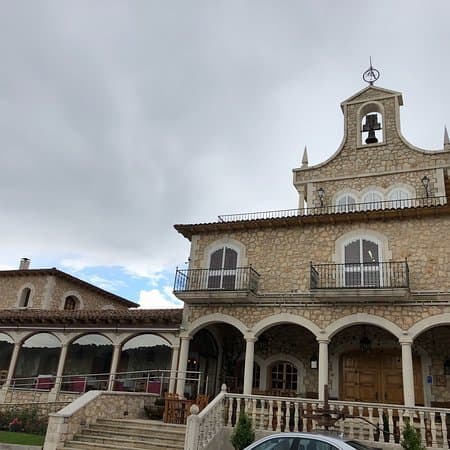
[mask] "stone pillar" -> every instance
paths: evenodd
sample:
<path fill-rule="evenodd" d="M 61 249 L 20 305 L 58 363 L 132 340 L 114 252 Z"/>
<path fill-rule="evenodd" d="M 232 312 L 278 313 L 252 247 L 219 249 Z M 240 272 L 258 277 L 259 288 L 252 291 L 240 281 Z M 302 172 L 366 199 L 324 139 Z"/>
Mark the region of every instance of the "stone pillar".
<path fill-rule="evenodd" d="M 172 349 L 172 358 L 170 375 L 169 386 L 169 393 L 174 393 L 176 384 L 177 369 L 180 346 L 173 346 Z"/>
<path fill-rule="evenodd" d="M 55 395 L 58 394 L 61 388 L 62 382 L 62 378 L 68 350 L 68 344 L 63 344 L 61 348 L 61 350 L 57 369 L 56 378 L 55 384 L 52 390 L 52 391 Z"/>
<path fill-rule="evenodd" d="M 324 386 L 328 384 L 328 349 L 329 339 L 317 339 L 319 346 L 318 377 L 318 394 L 319 400 L 324 400 Z"/>
<path fill-rule="evenodd" d="M 114 389 L 114 383 L 117 370 L 122 347 L 120 344 L 115 344 L 114 347 L 111 364 L 110 368 L 110 372 L 108 386 L 108 391 L 113 391 Z"/>
<path fill-rule="evenodd" d="M 10 386 L 12 378 L 13 378 L 15 369 L 17 362 L 22 343 L 15 343 L 10 362 L 7 378 L 4 383 L 3 388 L 7 388 Z"/>
<path fill-rule="evenodd" d="M 410 337 L 405 337 L 399 339 L 402 351 L 402 372 L 403 384 L 404 406 L 415 406 L 414 378 L 413 368 L 412 349 L 412 341 Z"/>
<path fill-rule="evenodd" d="M 245 365 L 244 371 L 244 375 L 243 394 L 246 395 L 251 395 L 252 391 L 253 372 L 254 358 L 254 351 L 255 341 L 258 339 L 254 337 L 247 337 L 246 340 Z"/>
<path fill-rule="evenodd" d="M 181 340 L 180 352 L 178 368 L 177 385 L 176 392 L 180 397 L 184 397 L 184 391 L 186 379 L 186 375 L 188 359 L 189 351 L 189 342 L 192 338 L 189 336 L 184 336 L 180 338 Z"/>
<path fill-rule="evenodd" d="M 9 386 L 11 385 L 11 381 L 13 377 L 20 349 L 22 344 L 20 343 L 15 343 L 11 357 L 7 377 L 0 391 L 0 403 L 6 402 L 5 401 Z"/>
<path fill-rule="evenodd" d="M 300 190 L 298 191 L 299 197 L 298 210 L 299 208 L 300 214 L 301 215 L 305 214 L 304 213 L 305 203 L 305 196 L 304 187 L 300 192 Z"/>

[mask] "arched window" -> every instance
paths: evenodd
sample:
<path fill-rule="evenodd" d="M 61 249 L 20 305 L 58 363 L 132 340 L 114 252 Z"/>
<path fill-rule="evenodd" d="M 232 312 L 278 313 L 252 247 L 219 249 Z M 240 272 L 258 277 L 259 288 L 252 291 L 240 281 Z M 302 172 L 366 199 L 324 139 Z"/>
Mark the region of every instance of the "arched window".
<path fill-rule="evenodd" d="M 71 295 L 67 297 L 66 298 L 64 304 L 64 310 L 66 310 L 70 311 L 78 309 L 78 306 L 79 302 L 77 298 L 75 296 Z"/>
<path fill-rule="evenodd" d="M 344 244 L 344 281 L 346 287 L 379 287 L 381 282 L 380 277 L 380 250 L 378 242 L 370 239 L 361 238 L 357 238 Z"/>
<path fill-rule="evenodd" d="M 355 210 L 356 200 L 354 196 L 350 194 L 344 194 L 340 196 L 339 196 L 336 203 L 337 203 L 337 212 L 350 212 Z"/>
<path fill-rule="evenodd" d="M 363 197 L 363 201 L 366 210 L 372 210 L 381 209 L 382 207 L 382 203 L 381 203 L 383 199 L 382 195 L 378 192 L 374 191 L 371 191 L 366 193 Z"/>
<path fill-rule="evenodd" d="M 32 293 L 31 288 L 27 287 L 26 287 L 24 288 L 23 288 L 20 294 L 19 301 L 19 307 L 27 308 L 30 304 L 31 296 Z"/>
<path fill-rule="evenodd" d="M 122 347 L 119 365 L 119 372 L 130 372 L 142 370 L 161 370 L 170 368 L 172 350 L 168 342 L 164 339 L 157 335 L 149 333 L 136 336 L 127 341 Z"/>
<path fill-rule="evenodd" d="M 403 208 L 412 206 L 411 193 L 407 190 L 403 188 L 395 188 L 388 194 L 389 206 L 391 208 Z"/>
<path fill-rule="evenodd" d="M 14 376 L 16 378 L 32 378 L 37 377 L 36 382 L 36 387 L 40 389 L 50 389 L 53 385 L 52 376 L 56 375 L 57 368 L 61 349 L 61 343 L 52 333 L 37 333 L 25 340 L 20 350 Z M 33 380 L 24 380 L 23 384 L 28 386 L 32 385 Z"/>
<path fill-rule="evenodd" d="M 109 373 L 113 350 L 113 346 L 111 341 L 103 335 L 96 333 L 81 336 L 75 340 L 69 345 L 66 362 L 64 369 L 64 375 L 81 374 L 94 374 Z M 103 385 L 99 383 L 100 379 L 104 383 L 104 377 L 97 379 L 93 376 L 91 382 L 93 388 L 103 388 Z"/>
<path fill-rule="evenodd" d="M 296 367 L 292 363 L 285 361 L 279 361 L 274 364 L 271 368 L 271 389 L 284 391 L 287 390 L 297 391 L 298 379 L 298 372 Z"/>
<path fill-rule="evenodd" d="M 235 249 L 225 246 L 218 249 L 211 253 L 209 261 L 208 282 L 208 289 L 218 289 L 231 290 L 235 289 L 236 273 L 238 257 L 238 253 Z"/>

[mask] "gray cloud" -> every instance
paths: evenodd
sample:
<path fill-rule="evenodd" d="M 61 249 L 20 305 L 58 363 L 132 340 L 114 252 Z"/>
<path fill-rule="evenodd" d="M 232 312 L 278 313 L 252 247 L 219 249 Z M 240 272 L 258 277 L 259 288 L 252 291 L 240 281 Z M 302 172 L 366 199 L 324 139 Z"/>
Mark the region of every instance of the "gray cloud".
<path fill-rule="evenodd" d="M 1 230 L 5 260 L 16 253 L 76 255 L 94 263 L 99 261 L 160 267 L 185 260 L 188 246 L 172 228 L 173 223 L 212 220 L 220 213 L 296 207 L 296 196 L 291 184 L 291 169 L 299 164 L 303 146 L 308 145 L 311 163 L 319 162 L 333 153 L 341 141 L 343 124 L 339 103 L 364 86 L 360 78 L 370 55 L 382 72 L 380 86 L 404 91 L 403 132 L 412 143 L 427 148 L 440 148 L 444 122 L 450 123 L 448 108 L 450 97 L 448 52 L 450 7 L 447 1 L 381 1 L 364 4 L 358 1 L 227 1 L 63 1 L 28 1 L 1 2 L 0 33 L 0 140 L 2 152 L 2 175 L 0 179 Z"/>

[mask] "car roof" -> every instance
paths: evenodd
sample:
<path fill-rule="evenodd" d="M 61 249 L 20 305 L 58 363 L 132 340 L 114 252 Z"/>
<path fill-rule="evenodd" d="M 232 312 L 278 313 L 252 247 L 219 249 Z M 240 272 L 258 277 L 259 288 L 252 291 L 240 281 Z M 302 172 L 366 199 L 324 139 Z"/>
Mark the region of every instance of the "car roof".
<path fill-rule="evenodd" d="M 339 447 L 344 448 L 356 450 L 340 438 L 334 437 L 329 436 L 315 433 L 289 432 L 284 432 L 282 433 L 278 433 L 272 434 L 255 442 L 263 442 L 272 438 L 288 437 L 292 437 L 319 440 Z"/>

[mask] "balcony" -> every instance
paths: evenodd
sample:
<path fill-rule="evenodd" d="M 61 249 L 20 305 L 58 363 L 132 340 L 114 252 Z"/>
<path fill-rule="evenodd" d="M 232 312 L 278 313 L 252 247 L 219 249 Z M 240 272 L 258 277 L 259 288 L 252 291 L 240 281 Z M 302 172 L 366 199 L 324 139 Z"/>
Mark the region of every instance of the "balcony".
<path fill-rule="evenodd" d="M 177 269 L 175 275 L 174 292 L 177 297 L 184 301 L 192 300 L 197 302 L 202 301 L 207 301 L 211 299 L 223 299 L 229 302 L 239 302 L 240 299 L 244 299 L 256 295 L 258 289 L 259 275 L 251 266 L 247 267 L 239 267 L 232 269 L 221 269 L 217 270 L 209 269 Z"/>
<path fill-rule="evenodd" d="M 321 297 L 347 297 L 352 298 L 363 296 L 367 298 L 374 297 L 382 299 L 406 295 L 409 290 L 409 268 L 406 260 L 398 262 L 381 262 L 359 263 L 335 264 L 311 264 L 310 269 L 310 286 L 311 292 L 321 292 Z"/>
<path fill-rule="evenodd" d="M 299 217 L 356 213 L 363 213 L 373 211 L 385 211 L 437 207 L 442 206 L 447 204 L 447 196 L 437 196 L 433 197 L 425 197 L 396 200 L 389 200 L 361 203 L 357 203 L 346 205 L 327 205 L 295 209 L 280 210 L 248 213 L 227 215 L 218 215 L 219 222 L 230 222 L 254 220 L 267 219 L 279 219 L 293 217 Z"/>

